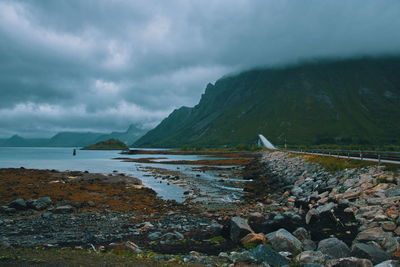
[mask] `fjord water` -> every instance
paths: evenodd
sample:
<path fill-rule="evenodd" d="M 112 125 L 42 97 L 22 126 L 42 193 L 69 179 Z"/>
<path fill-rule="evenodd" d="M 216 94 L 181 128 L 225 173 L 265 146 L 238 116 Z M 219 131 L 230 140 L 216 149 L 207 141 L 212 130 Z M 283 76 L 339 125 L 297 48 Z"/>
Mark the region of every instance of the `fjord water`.
<path fill-rule="evenodd" d="M 172 184 L 161 183 L 153 177 L 145 175 L 146 173 L 138 168 L 141 164 L 122 162 L 118 160 L 113 160 L 113 158 L 121 157 L 120 151 L 111 150 L 77 150 L 77 156 L 72 156 L 73 148 L 25 147 L 0 147 L 0 168 L 17 168 L 22 167 L 36 169 L 53 169 L 61 171 L 87 171 L 95 173 L 111 173 L 115 170 L 121 173 L 125 173 L 141 179 L 145 185 L 156 191 L 159 195 L 165 199 L 173 199 L 179 201 L 183 201 L 183 193 L 184 189 Z M 136 158 L 145 157 L 145 155 L 122 155 L 125 157 Z M 152 155 L 154 158 L 158 155 Z M 191 158 L 196 156 L 190 156 Z"/>

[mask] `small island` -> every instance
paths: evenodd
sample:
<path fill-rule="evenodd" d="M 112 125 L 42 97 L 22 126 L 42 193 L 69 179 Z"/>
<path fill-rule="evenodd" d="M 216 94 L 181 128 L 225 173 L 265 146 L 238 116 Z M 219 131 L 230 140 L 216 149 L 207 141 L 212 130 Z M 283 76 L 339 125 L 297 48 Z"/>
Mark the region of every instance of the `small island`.
<path fill-rule="evenodd" d="M 123 150 L 128 149 L 128 146 L 124 143 L 117 139 L 108 139 L 110 140 L 101 141 L 95 144 L 84 147 L 82 150 Z"/>

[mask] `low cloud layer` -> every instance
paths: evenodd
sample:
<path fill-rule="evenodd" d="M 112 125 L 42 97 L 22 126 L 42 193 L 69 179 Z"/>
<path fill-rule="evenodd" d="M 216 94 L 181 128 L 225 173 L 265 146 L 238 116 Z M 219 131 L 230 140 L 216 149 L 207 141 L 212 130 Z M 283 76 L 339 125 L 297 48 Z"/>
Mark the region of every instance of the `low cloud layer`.
<path fill-rule="evenodd" d="M 28 137 L 49 136 L 60 131 L 95 131 L 106 132 L 125 129 L 133 122 L 144 128 L 151 128 L 176 108 L 183 105 L 191 106 L 197 103 L 207 83 L 212 82 L 226 74 L 262 65 L 284 64 L 315 57 L 343 57 L 365 55 L 375 55 L 400 52 L 400 0 L 301 1 L 287 0 L 208 0 L 135 1 L 123 0 L 44 0 L 38 1 L 0 0 L 0 137 L 6 137 L 17 133 Z"/>

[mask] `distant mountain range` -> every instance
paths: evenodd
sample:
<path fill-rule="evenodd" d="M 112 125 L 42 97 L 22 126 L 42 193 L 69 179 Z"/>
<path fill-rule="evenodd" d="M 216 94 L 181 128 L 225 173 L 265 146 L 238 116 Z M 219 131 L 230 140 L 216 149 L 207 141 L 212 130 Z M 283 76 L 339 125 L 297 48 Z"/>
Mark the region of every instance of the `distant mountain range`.
<path fill-rule="evenodd" d="M 113 139 L 117 139 L 127 144 L 131 144 L 144 134 L 146 131 L 141 129 L 136 126 L 132 124 L 127 131 L 123 132 L 113 132 L 109 134 L 99 133 L 85 132 L 63 132 L 59 133 L 48 139 L 33 139 L 25 138 L 15 135 L 8 139 L 0 139 L 0 146 L 5 147 L 82 147 L 94 144 L 104 140 Z"/>
<path fill-rule="evenodd" d="M 251 70 L 232 76 L 222 78 L 214 84 L 208 85 L 199 103 L 194 108 L 182 107 L 174 111 L 155 128 L 136 141 L 133 146 L 141 147 L 218 146 L 244 144 L 255 144 L 258 134 L 262 134 L 275 144 L 348 144 L 400 144 L 400 56 L 387 57 L 316 61 L 278 68 L 263 68 Z"/>

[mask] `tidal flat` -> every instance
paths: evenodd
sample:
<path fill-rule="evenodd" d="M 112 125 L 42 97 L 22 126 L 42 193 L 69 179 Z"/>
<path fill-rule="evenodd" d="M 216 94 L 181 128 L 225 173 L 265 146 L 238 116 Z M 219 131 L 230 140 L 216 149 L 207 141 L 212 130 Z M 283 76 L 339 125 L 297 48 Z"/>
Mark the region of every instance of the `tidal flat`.
<path fill-rule="evenodd" d="M 249 153 L 220 153 L 200 155 L 195 152 L 185 154 L 165 151 L 161 153 L 142 151 L 137 154 L 129 154 L 135 161 L 108 160 L 119 164 L 134 167 L 137 173 L 143 173 L 142 179 L 117 171 L 105 173 L 18 168 L 0 168 L 0 234 L 1 244 L 0 263 L 33 265 L 39 262 L 50 265 L 56 262 L 78 264 L 71 259 L 62 261 L 57 257 L 64 252 L 86 258 L 82 262 L 96 263 L 100 258 L 126 256 L 128 266 L 146 266 L 148 261 L 162 265 L 192 265 L 227 266 L 231 264 L 278 265 L 310 261 L 327 266 L 335 266 L 333 261 L 350 261 L 355 264 L 363 261 L 374 263 L 398 259 L 400 243 L 399 207 L 400 201 L 399 176 L 397 171 L 375 164 L 359 166 L 340 160 L 335 164 L 346 166 L 337 170 L 331 170 L 318 161 L 305 156 L 281 151 L 264 151 Z M 161 184 L 165 190 L 176 188 L 182 189 L 182 198 L 172 199 L 165 198 L 143 182 L 148 177 L 157 185 Z M 207 157 L 207 161 L 246 160 L 234 166 L 228 161 L 223 164 L 197 165 L 200 156 Z M 159 158 L 150 162 L 140 162 L 142 158 Z M 179 165 L 178 161 L 193 162 Z M 119 258 L 115 258 L 116 263 L 125 261 Z M 370 245 L 372 239 L 379 247 Z M 55 252 L 53 257 L 49 257 L 49 251 Z"/>

